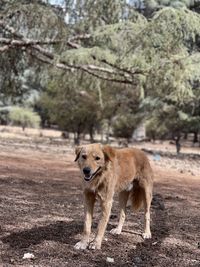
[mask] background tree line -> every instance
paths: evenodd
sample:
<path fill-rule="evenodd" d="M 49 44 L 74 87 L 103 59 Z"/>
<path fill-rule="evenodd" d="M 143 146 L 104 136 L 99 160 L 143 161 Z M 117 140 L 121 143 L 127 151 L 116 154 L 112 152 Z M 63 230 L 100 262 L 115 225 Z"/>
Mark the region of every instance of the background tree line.
<path fill-rule="evenodd" d="M 7 114 L 16 106 L 31 109 L 39 114 L 42 126 L 56 124 L 62 130 L 74 133 L 75 141 L 79 143 L 80 135 L 88 133 L 93 141 L 95 132 L 104 133 L 109 137 L 110 132 L 117 137 L 131 138 L 133 132 L 141 122 L 146 121 L 147 134 L 149 138 L 156 139 L 173 138 L 177 140 L 189 133 L 194 133 L 194 141 L 197 141 L 200 127 L 200 1 L 168 1 L 164 0 L 156 1 L 149 0 L 145 1 L 106 0 L 100 1 L 80 0 L 53 1 L 13 1 L 2 0 L 0 7 L 0 102 L 1 123 L 13 121 Z"/>

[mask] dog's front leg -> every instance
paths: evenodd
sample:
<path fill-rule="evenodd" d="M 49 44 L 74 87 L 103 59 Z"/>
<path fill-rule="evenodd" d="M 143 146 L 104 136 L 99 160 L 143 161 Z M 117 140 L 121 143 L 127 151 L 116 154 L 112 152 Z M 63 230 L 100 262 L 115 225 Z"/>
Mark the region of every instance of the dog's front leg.
<path fill-rule="evenodd" d="M 75 244 L 75 248 L 78 249 L 86 249 L 89 243 L 89 239 L 91 231 L 91 227 L 92 221 L 93 212 L 95 200 L 95 194 L 90 192 L 84 192 L 85 208 L 85 217 L 84 228 L 82 240 Z"/>
<path fill-rule="evenodd" d="M 93 242 L 90 243 L 89 248 L 92 249 L 100 249 L 101 247 L 102 240 L 106 229 L 107 224 L 109 219 L 112 206 L 113 199 L 108 199 L 110 200 L 101 200 L 102 216 L 98 225 L 98 228 L 96 237 Z"/>
<path fill-rule="evenodd" d="M 121 234 L 122 228 L 125 220 L 126 212 L 126 205 L 128 200 L 129 194 L 131 192 L 127 191 L 121 191 L 119 194 L 119 199 L 120 211 L 120 215 L 119 222 L 117 227 L 112 229 L 110 232 L 115 235 L 117 235 Z"/>

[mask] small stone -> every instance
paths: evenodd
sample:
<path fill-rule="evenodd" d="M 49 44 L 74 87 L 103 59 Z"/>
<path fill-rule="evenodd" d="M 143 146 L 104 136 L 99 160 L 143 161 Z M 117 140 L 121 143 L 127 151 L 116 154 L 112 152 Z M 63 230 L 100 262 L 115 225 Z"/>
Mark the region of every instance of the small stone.
<path fill-rule="evenodd" d="M 31 259 L 35 258 L 34 254 L 30 253 L 25 253 L 23 257 L 23 259 Z"/>
<path fill-rule="evenodd" d="M 106 258 L 106 262 L 113 263 L 114 263 L 114 258 L 108 257 Z"/>

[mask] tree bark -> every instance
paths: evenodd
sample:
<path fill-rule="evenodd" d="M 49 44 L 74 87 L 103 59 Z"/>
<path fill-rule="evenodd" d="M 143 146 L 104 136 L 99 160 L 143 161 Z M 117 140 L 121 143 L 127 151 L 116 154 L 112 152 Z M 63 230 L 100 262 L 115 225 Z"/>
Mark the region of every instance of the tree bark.
<path fill-rule="evenodd" d="M 74 135 L 74 144 L 76 145 L 80 145 L 80 133 L 79 132 L 75 132 Z"/>
<path fill-rule="evenodd" d="M 175 138 L 176 148 L 177 155 L 179 155 L 181 148 L 180 140 L 181 136 L 179 135 Z"/>
<path fill-rule="evenodd" d="M 198 141 L 198 132 L 194 132 L 193 144 L 197 143 Z"/>

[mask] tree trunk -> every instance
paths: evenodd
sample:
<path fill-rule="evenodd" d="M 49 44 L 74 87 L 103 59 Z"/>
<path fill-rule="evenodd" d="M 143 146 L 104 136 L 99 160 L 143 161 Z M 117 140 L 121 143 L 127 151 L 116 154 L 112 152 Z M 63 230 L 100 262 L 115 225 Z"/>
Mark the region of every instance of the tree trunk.
<path fill-rule="evenodd" d="M 188 133 L 184 133 L 184 140 L 187 140 L 188 136 Z"/>
<path fill-rule="evenodd" d="M 80 134 L 81 133 L 77 132 L 75 133 L 74 134 L 74 144 L 76 145 L 80 145 Z"/>
<path fill-rule="evenodd" d="M 179 155 L 181 148 L 180 140 L 181 136 L 179 135 L 175 138 L 176 148 L 177 155 Z"/>
<path fill-rule="evenodd" d="M 101 143 L 103 143 L 104 139 L 104 133 L 102 129 L 100 131 L 101 139 Z"/>
<path fill-rule="evenodd" d="M 111 120 L 110 121 L 109 119 L 108 124 L 106 135 L 106 142 L 109 143 L 110 142 L 109 138 L 110 134 Z"/>
<path fill-rule="evenodd" d="M 93 126 L 91 126 L 89 130 L 90 140 L 91 143 L 95 142 L 94 141 L 94 135 Z"/>
<path fill-rule="evenodd" d="M 197 143 L 198 141 L 198 132 L 194 132 L 193 144 Z"/>

